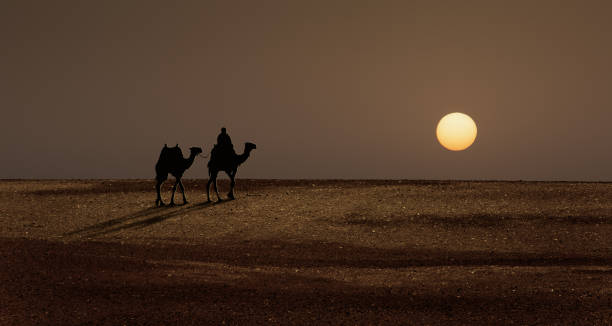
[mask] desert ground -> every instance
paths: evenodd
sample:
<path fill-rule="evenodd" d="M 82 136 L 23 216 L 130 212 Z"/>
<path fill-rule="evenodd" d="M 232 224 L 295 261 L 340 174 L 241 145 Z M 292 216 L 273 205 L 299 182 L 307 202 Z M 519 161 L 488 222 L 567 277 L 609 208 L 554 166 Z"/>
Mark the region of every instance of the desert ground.
<path fill-rule="evenodd" d="M 237 180 L 236 200 L 213 203 L 205 203 L 205 180 L 186 180 L 185 184 L 189 204 L 154 208 L 155 194 L 153 180 L 0 180 L 0 325 L 90 325 L 316 324 L 491 325 L 608 325 L 612 323 L 612 183 L 419 181 Z M 170 184 L 165 185 L 163 199 L 168 202 Z M 228 183 L 220 183 L 223 198 L 227 194 Z"/>

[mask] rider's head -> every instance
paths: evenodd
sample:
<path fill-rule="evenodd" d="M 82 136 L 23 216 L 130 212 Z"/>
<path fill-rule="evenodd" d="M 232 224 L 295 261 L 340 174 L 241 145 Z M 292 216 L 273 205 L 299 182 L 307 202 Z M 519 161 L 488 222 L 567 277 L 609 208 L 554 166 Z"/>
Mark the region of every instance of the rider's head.
<path fill-rule="evenodd" d="M 222 133 L 226 133 L 226 128 L 224 127 L 222 127 L 221 130 Z"/>

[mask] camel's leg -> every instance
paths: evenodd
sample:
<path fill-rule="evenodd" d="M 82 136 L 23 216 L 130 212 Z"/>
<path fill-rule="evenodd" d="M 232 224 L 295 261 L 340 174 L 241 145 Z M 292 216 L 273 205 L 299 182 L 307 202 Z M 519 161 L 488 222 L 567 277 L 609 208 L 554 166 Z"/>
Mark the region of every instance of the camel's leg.
<path fill-rule="evenodd" d="M 156 188 L 157 196 L 155 205 L 158 206 L 163 206 L 165 205 L 163 201 L 162 200 L 160 192 L 161 190 L 161 186 L 165 180 L 159 179 L 157 179 L 156 186 Z"/>
<path fill-rule="evenodd" d="M 208 202 L 212 201 L 210 199 L 209 191 L 212 180 L 212 177 L 209 176 L 209 179 L 207 183 L 206 193 L 207 195 L 207 202 Z"/>
<path fill-rule="evenodd" d="M 178 183 L 178 178 L 177 180 L 173 186 L 172 188 L 172 192 L 170 205 L 173 206 L 175 205 L 174 201 L 174 197 L 175 193 Z"/>
<path fill-rule="evenodd" d="M 213 184 L 213 181 L 216 185 L 216 179 L 218 171 L 212 170 L 209 167 L 209 178 L 207 184 L 207 202 L 211 202 L 209 193 L 211 184 Z"/>
<path fill-rule="evenodd" d="M 235 177 L 236 171 L 232 171 L 232 173 L 226 172 L 230 178 L 230 192 L 229 190 L 228 197 L 231 199 L 235 199 L 234 195 Z"/>
<path fill-rule="evenodd" d="M 183 200 L 183 204 L 187 204 L 188 203 L 186 199 L 184 188 L 183 183 L 182 185 L 182 181 L 180 178 L 178 181 L 178 184 L 182 192 Z"/>
<path fill-rule="evenodd" d="M 219 202 L 222 201 L 221 197 L 219 196 L 217 184 L 217 173 L 214 173 L 213 178 L 213 187 L 217 196 Z"/>

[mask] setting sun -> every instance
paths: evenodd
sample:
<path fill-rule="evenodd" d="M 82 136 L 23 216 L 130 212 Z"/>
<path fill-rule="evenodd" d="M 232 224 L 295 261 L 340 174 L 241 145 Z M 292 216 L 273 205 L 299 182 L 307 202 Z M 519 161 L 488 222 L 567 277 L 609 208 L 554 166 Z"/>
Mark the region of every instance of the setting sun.
<path fill-rule="evenodd" d="M 457 112 L 451 113 L 443 117 L 439 122 L 437 126 L 436 133 L 438 140 L 442 146 L 451 151 L 460 151 L 465 149 L 472 145 L 477 135 L 477 128 L 475 123 L 472 118 L 465 114 Z"/>

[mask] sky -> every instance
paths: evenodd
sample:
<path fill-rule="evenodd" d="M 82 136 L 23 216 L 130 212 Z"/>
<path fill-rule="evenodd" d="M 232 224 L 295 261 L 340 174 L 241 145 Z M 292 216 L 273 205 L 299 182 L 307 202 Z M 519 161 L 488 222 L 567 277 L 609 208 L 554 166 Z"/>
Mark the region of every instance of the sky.
<path fill-rule="evenodd" d="M 221 127 L 226 127 L 239 153 L 247 141 L 258 144 L 248 161 L 238 170 L 238 178 L 305 179 L 439 179 L 612 181 L 612 43 L 608 40 L 612 31 L 612 1 L 332 1 L 118 1 L 49 1 L 7 0 L 0 5 L 0 106 L 2 110 L 0 178 L 154 178 L 154 165 L 164 144 L 181 146 L 186 156 L 190 146 L 199 146 L 209 152 Z M 479 127 L 476 142 L 465 151 L 451 152 L 440 146 L 435 135 L 436 124 L 447 113 L 462 112 L 471 116 Z M 207 178 L 206 159 L 197 158 L 185 178 Z"/>

